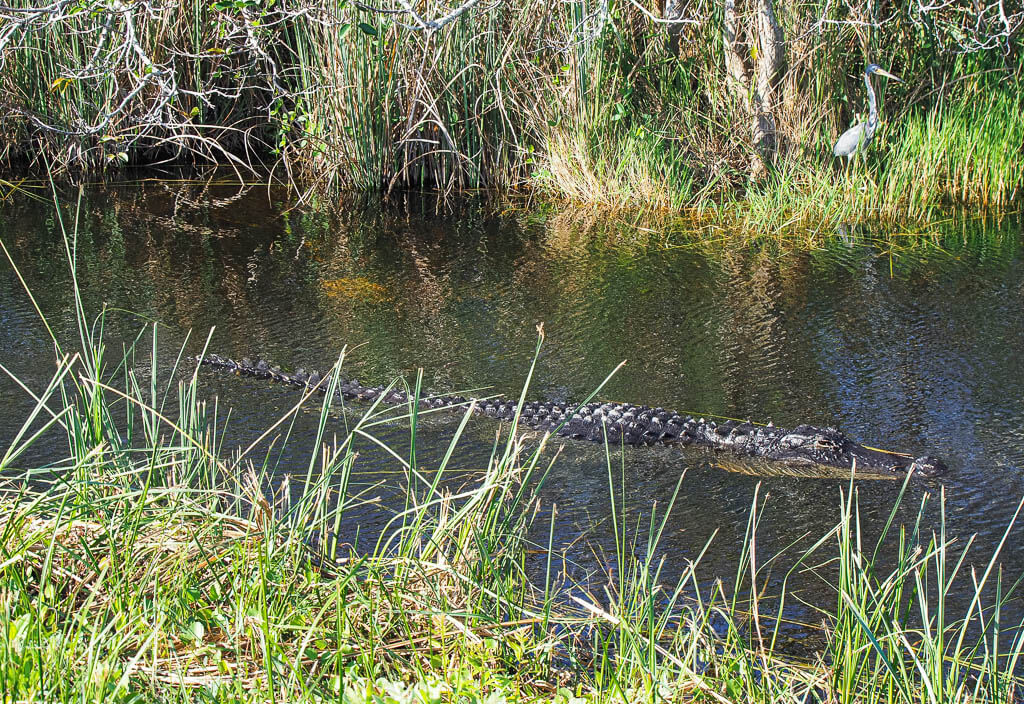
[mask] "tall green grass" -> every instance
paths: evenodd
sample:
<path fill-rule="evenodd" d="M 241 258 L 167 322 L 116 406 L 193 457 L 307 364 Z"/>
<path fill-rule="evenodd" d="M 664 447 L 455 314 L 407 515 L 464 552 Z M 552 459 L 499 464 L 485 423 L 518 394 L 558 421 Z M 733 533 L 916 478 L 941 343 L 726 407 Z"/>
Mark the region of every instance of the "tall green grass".
<path fill-rule="evenodd" d="M 907 214 L 925 211 L 937 202 L 978 205 L 1000 209 L 1008 207 L 1024 188 L 1024 105 L 1019 90 L 1000 90 L 997 86 L 983 83 L 941 102 L 929 112 L 913 114 L 895 130 L 899 136 L 889 153 L 885 171 L 879 174 L 879 191 L 888 195 L 886 206 L 897 215 L 902 207 Z"/>
<path fill-rule="evenodd" d="M 999 49 L 962 53 L 904 12 L 868 31 L 848 22 L 841 3 L 777 1 L 777 12 L 787 37 L 787 65 L 777 88 L 778 158 L 766 177 L 752 182 L 747 170 L 754 152 L 748 117 L 726 85 L 719 9 L 698 3 L 692 8 L 704 21 L 685 26 L 677 41 L 630 2 L 481 3 L 438 32 L 417 32 L 391 16 L 335 0 L 319 0 L 294 18 L 283 5 L 175 0 L 155 12 L 122 13 L 103 1 L 48 27 L 14 30 L 6 46 L 0 98 L 14 108 L 3 117 L 3 153 L 9 162 L 49 163 L 74 169 L 174 161 L 222 161 L 272 173 L 306 191 L 437 189 L 444 190 L 538 188 L 551 198 L 622 208 L 686 210 L 720 217 L 750 229 L 772 232 L 858 220 L 920 220 L 949 205 L 1006 209 L 1020 195 L 1021 71 Z M 848 173 L 830 154 L 839 133 L 864 116 L 863 66 L 876 60 L 906 78 L 906 84 L 878 84 L 883 126 L 866 158 Z M 142 47 L 181 92 L 154 121 L 152 91 L 131 92 L 148 69 L 105 29 L 121 30 L 130 16 Z M 98 69 L 78 75 L 85 64 Z"/>
<path fill-rule="evenodd" d="M 105 312 L 86 312 L 76 289 L 67 292 L 76 310 L 77 340 L 52 339 L 58 360 L 52 378 L 40 388 L 13 378 L 33 398 L 32 409 L 0 461 L 0 693 L 6 701 L 534 701 L 666 701 L 1007 702 L 1017 692 L 1024 623 L 1005 614 L 1014 607 L 1020 578 L 1003 576 L 998 563 L 1014 523 L 994 553 L 979 560 L 944 531 L 945 496 L 940 494 L 937 532 L 926 532 L 927 499 L 910 527 L 897 524 L 895 510 L 873 544 L 862 529 L 856 488 L 851 485 L 837 507 L 837 525 L 814 543 L 767 557 L 757 546 L 764 501 L 756 491 L 732 586 L 702 576 L 701 553 L 681 565 L 659 545 L 684 479 L 665 505 L 631 516 L 622 500 L 629 477 L 625 449 L 606 450 L 615 549 L 606 575 L 578 584 L 559 568 L 553 539 L 558 512 L 543 505 L 536 490 L 559 455 L 523 438 L 513 423 L 497 436 L 488 466 L 470 478 L 451 469 L 471 414 L 458 416 L 448 449 L 436 467 L 424 467 L 415 454 L 421 409 L 373 404 L 346 415 L 347 433 L 328 432 L 340 418 L 328 404 L 304 396 L 256 441 L 233 450 L 229 413 L 204 401 L 198 373 L 177 362 L 163 368 L 157 328 L 144 326 L 135 342 L 114 355 L 103 343 Z M 406 500 L 378 536 L 354 536 L 345 515 L 366 508 L 372 497 L 355 489 L 359 442 L 381 444 L 401 471 Z M 835 590 L 832 604 L 813 603 L 829 645 L 811 661 L 788 655 L 780 645 L 791 579 L 808 571 Z M 281 442 L 309 448 L 306 471 L 284 480 L 275 471 Z M 66 437 L 66 458 L 43 468 L 21 467 L 27 449 Z M 412 428 L 407 446 L 384 446 L 374 428 L 400 420 Z M 295 437 L 291 420 L 304 411 L 319 414 L 313 438 Z M 780 594 L 766 594 L 767 573 L 789 563 Z M 528 572 L 528 552 L 540 550 L 546 568 L 537 580 Z M 75 270 L 74 228 L 65 239 L 69 265 Z M 344 353 L 325 383 L 337 386 Z"/>
<path fill-rule="evenodd" d="M 764 182 L 751 189 L 742 204 L 728 204 L 722 210 L 747 229 L 759 227 L 778 232 L 815 228 L 831 230 L 844 223 L 922 221 L 955 207 L 977 207 L 999 211 L 1010 208 L 1024 188 L 1024 113 L 1019 91 L 984 82 L 976 84 L 943 101 L 930 110 L 912 110 L 882 128 L 868 154 L 847 165 L 823 162 L 811 166 L 793 162 L 784 164 Z"/>
<path fill-rule="evenodd" d="M 427 36 L 367 12 L 339 25 L 294 24 L 283 37 L 294 52 L 295 81 L 305 97 L 296 103 L 293 138 L 283 142 L 289 162 L 310 179 L 328 188 L 391 189 L 430 185 L 450 189 L 511 186 L 522 180 L 529 135 L 522 134 L 519 102 L 522 98 L 523 67 L 517 64 L 508 36 L 530 32 L 528 12 L 511 7 L 493 6 L 474 12 L 445 31 Z"/>

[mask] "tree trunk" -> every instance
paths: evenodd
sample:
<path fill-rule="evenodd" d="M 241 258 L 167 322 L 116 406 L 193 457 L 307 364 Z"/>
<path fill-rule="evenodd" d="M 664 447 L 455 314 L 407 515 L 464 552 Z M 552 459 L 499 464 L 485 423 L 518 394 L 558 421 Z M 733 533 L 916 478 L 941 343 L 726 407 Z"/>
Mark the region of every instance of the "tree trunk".
<path fill-rule="evenodd" d="M 723 32 L 727 85 L 734 98 L 743 107 L 750 121 L 752 142 L 755 148 L 750 167 L 751 176 L 759 177 L 774 162 L 777 146 L 775 111 L 778 105 L 777 86 L 783 65 L 783 33 L 775 15 L 773 0 L 724 0 L 723 17 Z M 737 2 L 745 4 L 737 8 Z"/>
<path fill-rule="evenodd" d="M 679 20 L 683 18 L 686 5 L 686 0 L 664 0 L 662 11 L 662 17 L 667 20 Z M 681 39 L 683 24 L 668 24 L 669 44 L 669 49 L 673 56 L 678 57 L 680 52 Z"/>

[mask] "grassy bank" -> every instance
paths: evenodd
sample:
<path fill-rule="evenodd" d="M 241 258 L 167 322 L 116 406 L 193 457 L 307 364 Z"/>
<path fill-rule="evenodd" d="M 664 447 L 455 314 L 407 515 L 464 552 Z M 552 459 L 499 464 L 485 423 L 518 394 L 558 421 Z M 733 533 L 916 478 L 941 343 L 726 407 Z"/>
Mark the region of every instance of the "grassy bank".
<path fill-rule="evenodd" d="M 94 318 L 71 290 L 79 333 L 73 344 L 54 339 L 56 362 L 52 380 L 40 388 L 14 379 L 33 400 L 33 408 L 0 459 L 0 689 L 4 701 L 346 701 L 353 702 L 570 701 L 1011 702 L 1024 640 L 1015 575 L 1003 575 L 998 564 L 1006 537 L 992 555 L 977 555 L 948 535 L 923 528 L 934 509 L 923 502 L 916 524 L 898 526 L 892 515 L 881 537 L 862 533 L 856 487 L 848 487 L 836 505 L 836 527 L 794 553 L 775 559 L 756 548 L 764 500 L 753 495 L 746 539 L 728 582 L 703 572 L 699 557 L 677 565 L 658 546 L 673 499 L 644 518 L 613 512 L 617 548 L 606 573 L 583 584 L 571 580 L 551 546 L 558 516 L 536 493 L 557 453 L 522 439 L 514 424 L 497 437 L 487 467 L 470 475 L 451 469 L 470 415 L 453 416 L 450 448 L 437 467 L 423 467 L 416 457 L 417 407 L 362 406 L 340 423 L 338 412 L 304 397 L 256 442 L 236 449 L 227 410 L 207 401 L 192 367 L 160 368 L 157 329 L 144 327 L 131 349 L 115 355 L 103 346 L 103 315 Z M 373 497 L 355 490 L 360 465 L 355 443 L 370 440 L 380 422 L 409 424 L 410 441 L 390 448 L 406 499 L 379 534 L 355 536 L 351 521 Z M 782 646 L 785 607 L 799 598 L 785 587 L 800 572 L 812 572 L 832 587 L 831 603 L 810 605 L 823 636 L 820 651 L 797 659 Z M 275 471 L 282 442 L 307 449 L 307 469 L 286 479 Z M 44 467 L 24 466 L 35 445 L 67 444 L 66 458 Z M 621 457 L 608 453 L 608 478 L 613 508 L 630 473 Z M 293 414 L 320 412 L 314 438 L 290 434 Z M 767 573 L 789 564 L 780 593 L 764 593 Z M 74 270 L 74 237 L 65 248 Z M 336 385 L 344 357 L 326 383 Z"/>
<path fill-rule="evenodd" d="M 684 25 L 665 25 L 654 10 L 630 2 L 480 3 L 436 30 L 426 31 L 398 4 L 394 12 L 320 0 L 299 12 L 274 3 L 177 0 L 158 6 L 91 0 L 88 12 L 32 14 L 28 0 L 16 0 L 10 32 L 0 50 L 8 68 L 0 82 L 0 100 L 10 108 L 0 124 L 1 153 L 10 165 L 61 165 L 71 173 L 136 164 L 223 161 L 248 174 L 270 172 L 303 190 L 536 189 L 552 198 L 617 207 L 683 210 L 726 219 L 761 230 L 871 219 L 897 221 L 927 219 L 933 210 L 954 205 L 1006 209 L 1020 195 L 1024 168 L 1020 32 L 1011 31 L 1020 14 L 1011 12 L 1006 29 L 966 14 L 935 17 L 898 12 L 865 24 L 858 3 L 772 1 L 785 45 L 765 115 L 771 119 L 774 147 L 766 157 L 750 132 L 750 107 L 727 80 L 722 11 L 713 4 L 694 3 Z M 878 82 L 883 124 L 869 154 L 847 170 L 830 155 L 833 142 L 846 127 L 866 116 L 862 70 L 875 60 L 905 78 L 904 84 Z M 441 14 L 447 5 L 426 3 L 420 11 Z M 755 16 L 739 2 L 742 23 Z M 136 43 L 112 40 L 120 32 Z"/>

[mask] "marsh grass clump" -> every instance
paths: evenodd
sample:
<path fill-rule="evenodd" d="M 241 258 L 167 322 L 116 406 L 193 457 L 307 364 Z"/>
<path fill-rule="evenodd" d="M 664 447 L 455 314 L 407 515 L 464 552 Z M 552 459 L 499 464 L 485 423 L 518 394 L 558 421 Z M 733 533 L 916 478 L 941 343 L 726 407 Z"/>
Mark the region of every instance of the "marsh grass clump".
<path fill-rule="evenodd" d="M 795 162 L 781 164 L 765 181 L 750 188 L 742 205 L 727 204 L 723 214 L 745 229 L 764 228 L 772 232 L 785 233 L 809 229 L 834 230 L 838 224 L 865 221 L 884 223 L 924 221 L 955 206 L 978 206 L 998 211 L 1009 207 L 1024 187 L 1024 149 L 1024 119 L 1019 95 L 982 82 L 926 111 L 912 110 L 885 128 L 869 153 L 844 166 L 834 162 L 808 166 Z"/>
<path fill-rule="evenodd" d="M 536 490 L 559 455 L 548 451 L 548 438 L 524 440 L 514 422 L 498 433 L 485 469 L 468 475 L 452 469 L 471 411 L 456 417 L 449 447 L 436 468 L 416 460 L 416 434 L 424 412 L 417 406 L 370 405 L 346 416 L 305 396 L 249 446 L 231 450 L 231 427 L 218 405 L 203 400 L 197 371 L 159 367 L 157 327 L 147 328 L 117 356 L 104 347 L 105 312 L 90 318 L 73 289 L 79 339 L 72 346 L 54 336 L 56 371 L 41 387 L 13 378 L 33 399 L 33 408 L 0 460 L 0 691 L 5 701 L 372 701 L 395 702 L 502 701 L 915 702 L 1008 702 L 1017 695 L 1024 629 L 1014 601 L 1020 581 L 998 567 L 1014 524 L 991 555 L 976 561 L 969 541 L 961 546 L 944 531 L 944 495 L 939 497 L 938 529 L 928 531 L 927 495 L 912 526 L 898 525 L 895 506 L 879 538 L 862 532 L 858 492 L 852 483 L 839 500 L 837 525 L 816 541 L 772 557 L 757 549 L 764 499 L 755 491 L 747 530 L 730 583 L 701 576 L 701 555 L 672 567 L 659 545 L 678 491 L 643 517 L 628 515 L 623 500 L 629 475 L 625 454 L 605 450 L 616 548 L 603 569 L 581 583 L 562 571 L 553 538 L 557 511 L 543 505 Z M 345 514 L 371 508 L 373 497 L 356 489 L 357 439 L 375 441 L 374 427 L 398 421 L 410 424 L 409 445 L 390 447 L 406 498 L 377 536 L 351 536 Z M 825 647 L 810 658 L 788 654 L 782 644 L 788 606 L 801 596 L 787 589 L 792 578 L 810 573 L 833 589 L 833 603 L 804 604 L 821 624 Z M 306 472 L 282 478 L 264 441 L 309 443 Z M 33 469 L 19 466 L 30 447 L 63 438 L 69 450 L 63 460 Z M 299 412 L 320 417 L 314 438 L 299 440 L 287 430 Z M 786 572 L 779 594 L 766 594 L 769 570 Z M 544 565 L 538 576 L 527 565 L 529 552 L 539 553 Z M 336 388 L 344 355 L 323 383 Z M 65 238 L 69 264 L 75 269 L 74 233 Z M 966 607 L 953 601 L 952 593 L 966 594 Z M 419 378 L 409 389 L 414 400 L 421 391 Z M 345 433 L 327 433 L 344 419 Z"/>
<path fill-rule="evenodd" d="M 901 207 L 908 213 L 923 211 L 938 202 L 979 205 L 999 209 L 1006 208 L 1024 187 L 1024 109 L 1019 91 L 1007 92 L 983 83 L 943 102 L 930 112 L 913 114 L 897 132 L 899 136 L 890 153 L 887 171 L 879 174 L 880 192 L 890 194 L 886 206 L 896 215 Z"/>

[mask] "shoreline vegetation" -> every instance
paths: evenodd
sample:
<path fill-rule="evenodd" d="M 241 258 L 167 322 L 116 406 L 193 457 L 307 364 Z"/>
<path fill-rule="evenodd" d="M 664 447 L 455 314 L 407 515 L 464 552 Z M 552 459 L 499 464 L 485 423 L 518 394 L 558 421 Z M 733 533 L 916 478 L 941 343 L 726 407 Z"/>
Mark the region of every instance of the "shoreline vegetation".
<path fill-rule="evenodd" d="M 414 702 L 595 701 L 810 702 L 1016 702 L 1024 632 L 1019 613 L 1020 576 L 1003 574 L 999 561 L 1024 500 L 992 555 L 977 555 L 943 529 L 944 495 L 923 499 L 913 525 L 898 524 L 895 505 L 880 537 L 862 533 L 856 484 L 842 491 L 835 528 L 782 556 L 765 556 L 756 545 L 764 498 L 753 495 L 746 538 L 729 583 L 702 574 L 699 556 L 676 567 L 680 578 L 668 581 L 659 540 L 684 476 L 670 501 L 643 518 L 612 510 L 617 544 L 606 573 L 575 582 L 551 549 L 557 508 L 543 505 L 536 492 L 559 453 L 523 440 L 514 423 L 496 437 L 489 466 L 469 477 L 448 467 L 470 415 L 454 420 L 450 451 L 436 468 L 418 465 L 414 433 L 422 411 L 369 404 L 347 418 L 347 433 L 336 433 L 339 417 L 323 404 L 316 438 L 290 437 L 292 416 L 320 405 L 304 398 L 263 434 L 261 442 L 234 449 L 228 410 L 203 399 L 194 372 L 157 367 L 158 327 L 142 324 L 134 344 L 118 354 L 103 346 L 104 313 L 87 312 L 76 289 L 72 291 L 79 336 L 72 347 L 54 338 L 55 372 L 45 388 L 32 388 L 12 377 L 36 403 L 0 459 L 0 691 L 3 701 Z M 353 442 L 372 438 L 375 424 L 400 421 L 413 428 L 408 446 L 390 448 L 404 477 L 406 504 L 377 536 L 346 536 L 344 517 L 374 500 L 351 481 L 360 462 Z M 798 572 L 818 575 L 833 591 L 832 603 L 812 604 L 822 645 L 812 656 L 786 652 L 785 607 L 801 599 L 785 587 Z M 277 477 L 274 460 L 284 443 L 306 447 L 310 463 L 303 476 Z M 35 445 L 64 438 L 66 459 L 37 469 L 21 465 Z M 608 450 L 608 484 L 614 508 L 628 478 L 623 458 Z M 779 594 L 764 591 L 769 569 L 788 569 Z M 75 274 L 74 233 L 64 237 L 65 254 Z M 337 385 L 344 354 L 326 383 Z M 954 602 L 949 595 L 966 584 L 966 599 Z M 927 528 L 937 508 L 937 529 Z"/>
<path fill-rule="evenodd" d="M 72 180 L 94 172 L 108 176 L 126 166 L 223 164 L 245 179 L 272 178 L 304 195 L 427 189 L 449 194 L 476 189 L 537 193 L 545 198 L 617 208 L 661 210 L 731 222 L 743 229 L 776 232 L 862 221 L 922 222 L 954 206 L 997 212 L 1013 207 L 1024 185 L 1023 10 L 995 0 L 882 7 L 865 0 L 818 1 L 770 0 L 644 4 L 641 0 L 564 2 L 364 3 L 329 0 L 284 3 L 271 0 L 90 0 L 74 3 L 16 0 L 1 8 L 0 156 L 10 172 L 52 170 Z M 873 61 L 902 77 L 904 83 L 877 81 L 883 124 L 866 154 L 847 165 L 832 157 L 832 144 L 867 109 L 862 70 Z"/>

